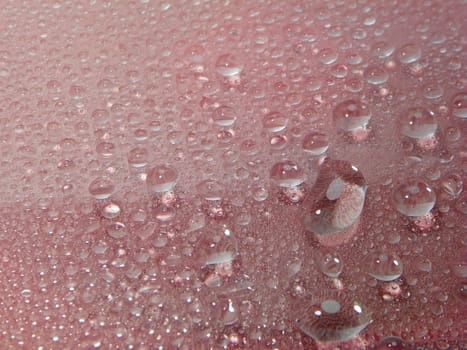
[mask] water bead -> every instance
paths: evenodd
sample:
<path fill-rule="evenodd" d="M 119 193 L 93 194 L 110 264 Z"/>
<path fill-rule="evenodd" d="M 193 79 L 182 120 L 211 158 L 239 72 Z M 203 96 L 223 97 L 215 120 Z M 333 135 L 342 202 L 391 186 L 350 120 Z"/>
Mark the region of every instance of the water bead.
<path fill-rule="evenodd" d="M 111 196 L 114 191 L 115 187 L 113 183 L 110 179 L 103 177 L 99 177 L 92 181 L 88 187 L 88 192 L 92 195 L 97 199 L 105 199 Z"/>
<path fill-rule="evenodd" d="M 401 115 L 400 120 L 401 133 L 406 136 L 412 138 L 419 139 L 429 137 L 434 135 L 437 129 L 438 125 L 433 113 L 422 107 L 414 107 L 408 109 Z"/>
<path fill-rule="evenodd" d="M 349 162 L 341 160 L 333 160 L 326 158 L 320 168 L 318 178 L 313 188 L 309 197 L 312 202 L 303 219 L 304 226 L 309 231 L 317 234 L 324 235 L 337 233 L 342 231 L 349 227 L 358 220 L 363 209 L 366 191 L 366 182 L 364 177 L 360 170 Z"/>
<path fill-rule="evenodd" d="M 159 165 L 150 169 L 147 175 L 146 180 L 147 186 L 150 193 L 158 193 L 170 191 L 174 187 L 176 182 L 178 178 L 178 172 L 173 168 L 169 166 L 165 165 Z"/>
<path fill-rule="evenodd" d="M 329 141 L 328 137 L 324 134 L 319 132 L 310 132 L 303 138 L 302 147 L 303 151 L 310 155 L 317 156 L 322 154 L 327 151 L 329 145 Z"/>
<path fill-rule="evenodd" d="M 403 265 L 401 259 L 397 255 L 393 254 L 389 254 L 382 252 L 371 252 L 364 260 L 364 265 L 368 274 L 374 278 L 381 281 L 390 281 L 394 280 L 398 278 L 402 275 L 403 271 Z"/>
<path fill-rule="evenodd" d="M 288 161 L 280 162 L 276 163 L 271 169 L 270 174 L 270 179 L 280 187 L 289 188 L 295 187 L 299 185 L 304 182 L 305 178 L 305 174 L 302 168 L 295 163 L 291 161 L 287 160 Z"/>
<path fill-rule="evenodd" d="M 392 197 L 392 201 L 395 207 L 401 214 L 412 217 L 418 217 L 427 214 L 434 207 L 436 200 L 436 194 L 426 183 L 415 180 L 409 180 L 394 189 Z"/>
<path fill-rule="evenodd" d="M 371 113 L 367 105 L 359 101 L 353 99 L 344 101 L 335 106 L 333 111 L 333 115 L 334 121 L 337 127 L 347 132 L 355 130 L 366 126 L 371 118 Z"/>
<path fill-rule="evenodd" d="M 452 104 L 452 111 L 453 115 L 459 118 L 467 118 L 467 92 L 460 92 L 453 97 Z"/>

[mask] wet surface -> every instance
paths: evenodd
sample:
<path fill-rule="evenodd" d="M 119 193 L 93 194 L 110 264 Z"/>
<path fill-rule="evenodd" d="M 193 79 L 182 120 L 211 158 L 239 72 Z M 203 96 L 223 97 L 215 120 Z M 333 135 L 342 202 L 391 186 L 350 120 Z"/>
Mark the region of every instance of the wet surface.
<path fill-rule="evenodd" d="M 467 93 L 465 1 L 391 1 L 267 2 L 221 1 L 165 2 L 144 0 L 136 1 L 6 2 L 0 11 L 0 136 L 1 250 L 0 333 L 4 349 L 466 349 L 467 265 L 466 125 Z"/>

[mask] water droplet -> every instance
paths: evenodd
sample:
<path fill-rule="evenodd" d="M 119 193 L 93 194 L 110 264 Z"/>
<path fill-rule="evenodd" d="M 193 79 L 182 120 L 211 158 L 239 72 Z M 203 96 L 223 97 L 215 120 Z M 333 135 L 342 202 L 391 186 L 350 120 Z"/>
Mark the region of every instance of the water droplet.
<path fill-rule="evenodd" d="M 364 265 L 368 274 L 374 278 L 381 281 L 392 281 L 398 278 L 402 275 L 403 271 L 403 265 L 401 259 L 397 255 L 393 254 L 389 254 L 381 252 L 371 252 L 364 260 Z"/>
<path fill-rule="evenodd" d="M 146 179 L 147 186 L 150 193 L 160 193 L 170 191 L 175 185 L 178 178 L 178 172 L 173 168 L 166 165 L 160 165 L 153 167 L 148 173 Z"/>
<path fill-rule="evenodd" d="M 405 111 L 400 118 L 401 132 L 405 136 L 417 139 L 427 138 L 433 136 L 437 130 L 438 124 L 432 112 L 431 112 L 424 108 L 420 107 L 413 107 L 415 108 L 410 108 Z"/>
<path fill-rule="evenodd" d="M 276 163 L 271 169 L 270 174 L 270 179 L 279 186 L 287 188 L 295 187 L 303 183 L 305 179 L 305 175 L 303 170 L 296 163 L 286 160 L 288 161 L 280 162 Z"/>
<path fill-rule="evenodd" d="M 397 57 L 400 63 L 404 64 L 408 64 L 418 61 L 421 56 L 421 50 L 419 46 L 415 44 L 411 43 L 409 43 L 404 45 L 398 50 Z"/>
<path fill-rule="evenodd" d="M 302 149 L 308 154 L 315 156 L 321 155 L 326 152 L 329 146 L 329 141 L 328 136 L 324 134 L 319 132 L 309 132 L 304 138 L 302 144 Z"/>
<path fill-rule="evenodd" d="M 333 160 L 326 158 L 320 168 L 318 178 L 309 196 L 313 202 L 304 218 L 304 225 L 307 230 L 316 234 L 325 235 L 340 232 L 349 227 L 357 221 L 363 209 L 366 191 L 366 182 L 364 177 L 360 170 L 347 161 L 337 160 Z"/>
<path fill-rule="evenodd" d="M 462 193 L 463 189 L 463 182 L 461 176 L 457 174 L 453 173 L 445 175 L 441 179 L 441 187 L 446 194 L 453 198 L 456 198 Z"/>
<path fill-rule="evenodd" d="M 126 227 L 123 223 L 119 222 L 115 222 L 113 223 L 109 223 L 106 227 L 106 231 L 108 235 L 116 239 L 119 239 L 125 237 L 128 233 Z"/>
<path fill-rule="evenodd" d="M 320 269 L 322 273 L 332 278 L 338 278 L 341 273 L 343 269 L 343 262 L 340 256 L 337 252 L 329 252 L 327 253 L 322 253 L 318 254 L 317 262 Z"/>
<path fill-rule="evenodd" d="M 102 208 L 102 216 L 107 219 L 113 219 L 119 216 L 119 215 L 121 211 L 120 207 L 115 203 L 111 202 L 107 204 Z"/>
<path fill-rule="evenodd" d="M 400 338 L 392 336 L 390 336 L 384 338 L 380 340 L 377 346 L 376 350 L 408 350 L 409 348 L 406 343 L 405 341 Z"/>
<path fill-rule="evenodd" d="M 376 85 L 382 84 L 386 82 L 389 78 L 389 74 L 383 67 L 377 66 L 370 66 L 365 70 L 364 75 L 364 77 L 365 81 L 371 84 Z"/>
<path fill-rule="evenodd" d="M 218 126 L 225 127 L 233 125 L 237 117 L 235 110 L 231 107 L 227 106 L 221 106 L 217 108 L 216 108 L 213 113 L 213 119 L 214 123 L 218 125 Z"/>
<path fill-rule="evenodd" d="M 218 73 L 225 77 L 231 77 L 237 75 L 241 73 L 243 69 L 243 64 L 241 64 L 239 60 L 235 55 L 231 54 L 222 54 L 217 60 L 215 66 Z"/>
<path fill-rule="evenodd" d="M 147 149 L 143 147 L 134 147 L 128 154 L 128 163 L 132 166 L 136 168 L 138 168 L 146 166 L 148 162 L 148 158 L 149 154 Z"/>
<path fill-rule="evenodd" d="M 392 196 L 392 200 L 395 207 L 401 214 L 413 217 L 419 217 L 429 213 L 434 206 L 436 201 L 436 194 L 428 185 L 423 182 L 415 180 L 409 180 L 395 188 Z"/>
<path fill-rule="evenodd" d="M 111 157 L 114 155 L 116 148 L 115 144 L 114 143 L 106 142 L 99 142 L 101 143 L 97 144 L 96 149 L 97 153 L 98 153 L 104 157 Z"/>
<path fill-rule="evenodd" d="M 222 199 L 223 195 L 223 188 L 222 184 L 215 180 L 211 179 L 207 179 L 199 183 L 196 187 L 198 194 L 208 201 L 218 201 Z"/>
<path fill-rule="evenodd" d="M 268 197 L 268 192 L 266 188 L 262 187 L 257 187 L 257 188 L 253 190 L 253 199 L 254 197 L 255 201 L 260 202 L 265 201 Z"/>
<path fill-rule="evenodd" d="M 435 99 L 439 98 L 444 95 L 444 90 L 442 86 L 435 82 L 431 82 L 426 84 L 425 84 L 423 88 L 422 87 L 423 95 L 426 99 Z"/>
<path fill-rule="evenodd" d="M 314 297 L 315 300 L 312 306 L 306 307 L 305 314 L 297 321 L 300 329 L 309 336 L 318 341 L 327 342 L 342 342 L 350 339 L 358 335 L 371 321 L 371 314 L 366 306 L 362 303 L 350 297 L 345 297 L 343 293 L 339 293 L 335 291 L 328 291 L 317 297 Z"/>
<path fill-rule="evenodd" d="M 380 41 L 375 43 L 372 47 L 372 54 L 376 57 L 380 58 L 384 58 L 388 57 L 394 52 L 395 48 L 395 47 L 388 42 L 384 41 Z"/>
<path fill-rule="evenodd" d="M 459 118 L 467 118 L 467 92 L 460 92 L 453 97 L 452 104 L 452 111 L 453 115 Z"/>
<path fill-rule="evenodd" d="M 359 101 L 355 100 L 347 100 L 340 103 L 334 108 L 333 112 L 333 116 L 335 124 L 341 129 L 347 132 L 350 131 L 365 127 L 368 123 L 371 118 L 371 113 L 367 105 Z"/>
<path fill-rule="evenodd" d="M 330 48 L 325 48 L 321 50 L 318 55 L 319 61 L 324 64 L 329 65 L 337 61 L 338 56 L 337 52 Z"/>
<path fill-rule="evenodd" d="M 285 129 L 287 125 L 288 120 L 285 116 L 278 112 L 271 112 L 266 115 L 263 119 L 263 124 L 264 128 L 268 130 L 270 132 L 275 132 L 273 133 L 279 132 Z"/>
<path fill-rule="evenodd" d="M 95 197 L 97 199 L 105 199 L 111 196 L 114 191 L 115 187 L 113 183 L 110 179 L 103 177 L 99 177 L 97 178 L 91 182 L 88 188 L 89 193 Z"/>

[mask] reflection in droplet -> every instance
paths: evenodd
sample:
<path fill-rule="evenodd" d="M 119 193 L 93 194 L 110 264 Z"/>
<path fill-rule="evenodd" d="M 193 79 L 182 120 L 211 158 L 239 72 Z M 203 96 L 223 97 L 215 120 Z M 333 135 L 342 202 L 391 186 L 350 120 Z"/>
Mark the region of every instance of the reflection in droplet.
<path fill-rule="evenodd" d="M 392 198 L 395 207 L 401 214 L 412 217 L 419 217 L 429 213 L 434 206 L 436 201 L 436 194 L 428 185 L 423 182 L 415 180 L 409 180 L 395 188 Z"/>
<path fill-rule="evenodd" d="M 306 334 L 316 340 L 322 342 L 342 342 L 357 336 L 371 321 L 371 314 L 366 306 L 361 302 L 350 297 L 334 291 L 324 292 L 318 297 L 314 297 L 315 301 L 312 306 L 306 307 L 303 317 L 299 318 L 298 323 L 299 328 Z"/>
<path fill-rule="evenodd" d="M 419 46 L 413 43 L 408 43 L 399 48 L 397 55 L 397 59 L 402 63 L 405 64 L 409 64 L 415 62 L 419 60 L 421 56 L 421 50 Z"/>
<path fill-rule="evenodd" d="M 467 118 L 467 92 L 460 92 L 453 97 L 452 104 L 452 111 L 453 115 L 459 118 Z"/>
<path fill-rule="evenodd" d="M 347 161 L 337 160 L 333 160 L 326 158 L 320 169 L 319 175 L 310 195 L 312 201 L 311 205 L 303 219 L 304 225 L 308 231 L 321 235 L 326 235 L 340 232 L 354 224 L 359 218 L 364 206 L 366 190 L 366 182 L 364 177 L 360 170 Z"/>
<path fill-rule="evenodd" d="M 213 122 L 219 126 L 224 127 L 233 125 L 237 117 L 235 110 L 231 107 L 227 106 L 221 106 L 217 108 L 216 108 L 213 113 Z"/>
<path fill-rule="evenodd" d="M 270 174 L 270 179 L 279 186 L 287 188 L 295 187 L 299 185 L 304 182 L 305 178 L 305 174 L 303 170 L 300 166 L 295 163 L 291 161 L 277 162 L 271 169 Z"/>
<path fill-rule="evenodd" d="M 321 155 L 326 152 L 329 146 L 329 141 L 327 135 L 319 132 L 309 132 L 304 138 L 302 144 L 302 148 L 305 153 L 315 156 Z"/>
<path fill-rule="evenodd" d="M 271 132 L 275 132 L 273 133 L 279 132 L 285 129 L 287 125 L 288 120 L 285 116 L 278 112 L 272 112 L 268 114 L 263 118 L 263 124 L 264 128 Z"/>
<path fill-rule="evenodd" d="M 237 75 L 241 73 L 243 69 L 243 64 L 241 64 L 239 60 L 235 55 L 231 54 L 222 54 L 217 60 L 215 66 L 218 73 L 225 77 L 229 77 Z"/>
<path fill-rule="evenodd" d="M 389 254 L 381 252 L 372 252 L 366 257 L 364 261 L 364 265 L 368 274 L 374 278 L 381 281 L 390 281 L 394 280 L 398 278 L 402 275 L 403 271 L 403 265 L 401 259 L 397 255 L 393 254 Z"/>
<path fill-rule="evenodd" d="M 114 191 L 115 187 L 113 183 L 110 179 L 103 177 L 99 177 L 97 178 L 91 182 L 88 188 L 89 193 L 95 197 L 97 199 L 105 199 L 111 196 Z"/>
<path fill-rule="evenodd" d="M 333 113 L 334 122 L 336 123 L 336 126 L 345 131 L 350 131 L 365 127 L 371 119 L 371 113 L 367 105 L 359 101 L 355 100 L 347 100 L 340 103 L 334 108 Z"/>
<path fill-rule="evenodd" d="M 433 113 L 422 107 L 414 107 L 408 109 L 402 114 L 400 119 L 401 131 L 402 134 L 408 137 L 419 139 L 429 137 L 434 135 L 437 129 L 438 125 Z"/>
<path fill-rule="evenodd" d="M 174 187 L 176 182 L 178 178 L 178 172 L 173 168 L 169 166 L 161 164 L 154 167 L 148 172 L 146 179 L 147 186 L 150 193 L 158 193 L 170 191 Z"/>

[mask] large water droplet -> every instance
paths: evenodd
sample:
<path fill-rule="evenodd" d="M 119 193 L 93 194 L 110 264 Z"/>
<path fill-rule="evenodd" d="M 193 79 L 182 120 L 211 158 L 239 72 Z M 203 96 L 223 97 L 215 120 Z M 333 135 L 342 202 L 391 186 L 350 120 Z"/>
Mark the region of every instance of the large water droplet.
<path fill-rule="evenodd" d="M 359 101 L 355 100 L 347 100 L 340 103 L 334 108 L 333 112 L 333 116 L 336 126 L 343 130 L 347 132 L 361 128 L 366 126 L 371 118 L 371 113 L 367 105 Z"/>
<path fill-rule="evenodd" d="M 231 54 L 222 54 L 217 60 L 215 66 L 218 73 L 225 77 L 229 77 L 234 76 L 240 74 L 243 69 L 243 64 L 241 64 L 239 60 L 235 55 Z"/>
<path fill-rule="evenodd" d="M 178 172 L 174 168 L 164 165 L 158 165 L 150 170 L 147 175 L 146 180 L 147 186 L 150 193 L 158 193 L 170 191 L 174 186 L 177 180 L 178 176 Z"/>
<path fill-rule="evenodd" d="M 365 259 L 364 265 L 368 274 L 374 278 L 381 281 L 390 281 L 394 280 L 398 278 L 402 275 L 403 271 L 403 265 L 401 259 L 397 255 L 393 254 L 389 254 L 381 252 L 371 252 Z"/>
<path fill-rule="evenodd" d="M 327 151 L 329 146 L 329 142 L 328 138 L 325 134 L 318 132 L 309 132 L 304 138 L 302 144 L 302 148 L 306 153 L 311 155 L 316 156 L 320 155 Z"/>
<path fill-rule="evenodd" d="M 452 104 L 452 111 L 453 115 L 459 118 L 467 118 L 467 92 L 460 92 L 453 97 Z"/>
<path fill-rule="evenodd" d="M 307 230 L 317 234 L 323 235 L 336 233 L 342 231 L 350 226 L 357 221 L 363 209 L 366 191 L 366 182 L 364 177 L 360 170 L 347 161 L 337 160 L 332 160 L 328 158 L 321 165 L 318 178 L 309 196 L 313 202 L 310 208 L 304 218 L 304 225 Z"/>
<path fill-rule="evenodd" d="M 429 137 L 434 135 L 437 129 L 438 124 L 434 116 L 431 112 L 424 108 L 420 107 L 414 107 L 406 110 L 402 115 L 400 119 L 401 129 L 401 133 L 406 136 L 417 139 Z"/>
<path fill-rule="evenodd" d="M 270 175 L 271 180 L 281 187 L 289 188 L 298 186 L 305 181 L 305 175 L 303 169 L 295 163 L 291 161 L 285 161 L 283 162 L 278 162 L 271 168 Z"/>
<path fill-rule="evenodd" d="M 408 181 L 398 186 L 394 191 L 392 196 L 392 200 L 396 209 L 402 214 L 407 216 L 416 217 L 422 216 L 428 213 L 434 207 L 436 199 L 436 194 L 428 185 L 423 182 L 415 180 L 408 180 Z"/>
<path fill-rule="evenodd" d="M 322 342 L 342 342 L 350 339 L 358 335 L 371 321 L 371 314 L 366 306 L 361 302 L 343 294 L 335 291 L 328 291 L 317 297 L 314 297 L 315 301 L 311 307 L 307 307 L 303 316 L 297 321 L 300 328 L 304 333 L 316 340 Z"/>

